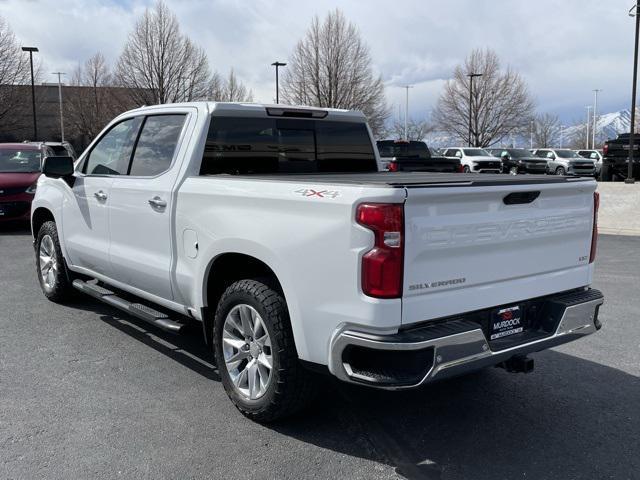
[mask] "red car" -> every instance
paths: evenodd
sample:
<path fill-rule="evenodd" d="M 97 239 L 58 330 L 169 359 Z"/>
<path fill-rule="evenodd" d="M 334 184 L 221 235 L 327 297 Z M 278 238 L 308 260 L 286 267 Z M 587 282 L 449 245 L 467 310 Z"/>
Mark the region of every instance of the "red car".
<path fill-rule="evenodd" d="M 37 181 L 40 175 L 43 157 L 53 155 L 49 148 L 43 144 L 15 143 L 0 143 L 0 223 L 10 221 L 29 221 L 30 215 L 31 203 L 35 193 Z"/>

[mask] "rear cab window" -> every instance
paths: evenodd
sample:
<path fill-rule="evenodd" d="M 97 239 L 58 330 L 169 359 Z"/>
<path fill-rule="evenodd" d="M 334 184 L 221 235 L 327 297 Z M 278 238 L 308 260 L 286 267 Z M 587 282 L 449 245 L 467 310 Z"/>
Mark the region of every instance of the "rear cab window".
<path fill-rule="evenodd" d="M 430 157 L 430 153 L 425 143 L 420 141 L 400 142 L 386 140 L 377 142 L 377 146 L 380 154 L 383 157 L 401 157 L 423 159 L 427 159 Z"/>
<path fill-rule="evenodd" d="M 378 171 L 376 159 L 371 140 L 365 123 L 359 122 L 307 119 L 212 116 L 203 157 L 200 174 L 205 175 L 227 174 L 236 175 L 281 173 L 352 172 L 373 172 Z"/>

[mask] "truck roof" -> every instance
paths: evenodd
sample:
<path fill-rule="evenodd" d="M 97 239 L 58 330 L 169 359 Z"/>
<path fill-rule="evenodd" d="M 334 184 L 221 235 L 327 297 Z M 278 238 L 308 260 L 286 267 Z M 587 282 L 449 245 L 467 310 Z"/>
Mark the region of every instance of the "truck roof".
<path fill-rule="evenodd" d="M 362 112 L 358 110 L 351 110 L 298 105 L 276 104 L 269 104 L 245 102 L 224 102 L 200 101 L 198 102 L 187 102 L 145 106 L 135 109 L 136 112 L 157 112 L 174 108 L 187 106 L 194 107 L 207 112 L 215 116 L 236 116 L 265 117 L 267 114 L 267 110 L 276 111 L 287 111 L 295 113 L 301 113 L 326 112 L 326 115 L 315 117 L 319 119 L 323 118 L 337 120 L 365 121 L 367 119 Z"/>

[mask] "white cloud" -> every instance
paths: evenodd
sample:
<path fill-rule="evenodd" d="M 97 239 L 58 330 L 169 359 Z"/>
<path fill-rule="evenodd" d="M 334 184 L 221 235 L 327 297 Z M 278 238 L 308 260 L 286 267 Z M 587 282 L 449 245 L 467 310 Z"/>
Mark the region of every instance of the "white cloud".
<path fill-rule="evenodd" d="M 404 104 L 404 90 L 398 87 L 408 83 L 416 86 L 410 92 L 411 116 L 425 117 L 434 105 L 443 82 L 473 47 L 489 47 L 497 51 L 503 62 L 515 68 L 526 78 L 541 110 L 561 114 L 566 122 L 581 117 L 585 105 L 592 103 L 592 88 L 603 88 L 600 99 L 602 112 L 627 107 L 630 95 L 634 21 L 627 16 L 628 2 L 592 0 L 534 1 L 492 0 L 398 0 L 394 1 L 318 0 L 311 2 L 292 0 L 235 1 L 231 0 L 167 0 L 167 4 L 177 15 L 184 31 L 207 51 L 212 67 L 223 72 L 232 67 L 254 92 L 257 100 L 268 102 L 273 100 L 273 60 L 285 61 L 296 42 L 303 34 L 314 14 L 324 15 L 328 10 L 338 7 L 357 25 L 370 47 L 375 69 L 386 80 L 388 101 L 396 107 Z M 39 46 L 44 73 L 60 69 L 69 72 L 96 51 L 101 50 L 110 62 L 114 62 L 136 18 L 151 1 L 132 0 L 0 0 L 0 14 L 7 19 L 22 43 Z"/>

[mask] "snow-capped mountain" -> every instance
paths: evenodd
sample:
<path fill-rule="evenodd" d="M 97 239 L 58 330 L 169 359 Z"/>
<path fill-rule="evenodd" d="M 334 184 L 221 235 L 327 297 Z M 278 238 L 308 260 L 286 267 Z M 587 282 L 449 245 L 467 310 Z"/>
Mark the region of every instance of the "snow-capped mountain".
<path fill-rule="evenodd" d="M 599 115 L 597 122 L 597 144 L 605 140 L 615 138 L 620 133 L 626 133 L 630 131 L 630 125 L 631 115 L 629 109 L 625 109 L 618 111 Z M 585 123 L 574 125 L 566 128 L 564 132 L 565 136 L 570 139 L 574 135 L 578 135 L 581 131 L 584 136 Z M 638 120 L 638 114 L 636 114 L 636 124 Z"/>

